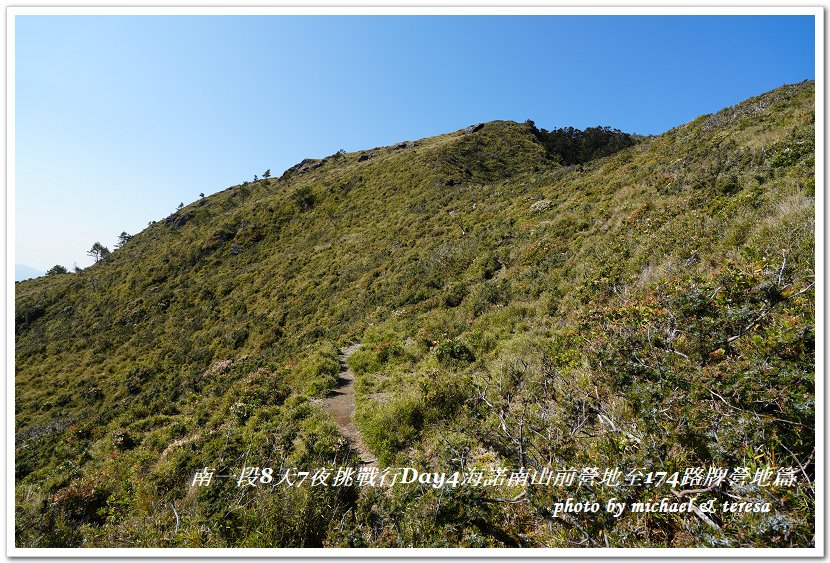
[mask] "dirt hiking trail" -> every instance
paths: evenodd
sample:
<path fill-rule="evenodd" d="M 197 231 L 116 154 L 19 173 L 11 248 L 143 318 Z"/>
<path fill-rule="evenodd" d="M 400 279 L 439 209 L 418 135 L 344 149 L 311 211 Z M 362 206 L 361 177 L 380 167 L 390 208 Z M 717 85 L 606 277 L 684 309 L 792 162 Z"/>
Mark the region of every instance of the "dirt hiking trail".
<path fill-rule="evenodd" d="M 360 348 L 360 344 L 356 343 L 343 348 L 339 354 L 340 368 L 337 384 L 333 390 L 322 400 L 323 408 L 330 414 L 337 425 L 341 433 L 350 443 L 353 449 L 358 453 L 362 465 L 374 465 L 377 460 L 366 445 L 359 430 L 354 423 L 355 403 L 354 378 L 354 371 L 348 366 L 347 359 Z"/>

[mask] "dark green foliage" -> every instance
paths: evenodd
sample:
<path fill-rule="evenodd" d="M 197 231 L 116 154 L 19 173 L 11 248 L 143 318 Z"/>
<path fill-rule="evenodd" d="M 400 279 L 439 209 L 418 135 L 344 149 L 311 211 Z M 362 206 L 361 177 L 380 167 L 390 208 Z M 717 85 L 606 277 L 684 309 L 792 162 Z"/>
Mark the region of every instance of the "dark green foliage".
<path fill-rule="evenodd" d="M 111 253 L 109 249 L 98 242 L 95 242 L 87 254 L 94 259 L 96 263 L 100 261 L 105 260 L 109 257 Z"/>
<path fill-rule="evenodd" d="M 441 365 L 448 366 L 456 365 L 462 363 L 470 363 L 476 359 L 470 350 L 463 342 L 455 340 L 449 340 L 439 343 L 435 348 L 435 355 Z"/>
<path fill-rule="evenodd" d="M 493 254 L 487 256 L 486 260 L 484 261 L 482 275 L 485 280 L 489 280 L 501 269 L 502 265 L 499 261 Z"/>
<path fill-rule="evenodd" d="M 557 160 L 564 165 L 571 165 L 583 163 L 618 152 L 637 143 L 636 139 L 629 134 L 606 126 L 590 127 L 583 131 L 572 127 L 554 129 L 550 131 L 536 128 L 533 122 L 529 120 L 528 124 L 536 137 L 545 148 L 549 156 Z"/>
<path fill-rule="evenodd" d="M 133 236 L 123 231 L 122 232 L 119 236 L 119 240 L 117 244 L 115 246 L 116 250 L 124 246 L 132 237 Z"/>
<path fill-rule="evenodd" d="M 468 291 L 464 284 L 456 283 L 447 288 L 444 295 L 444 304 L 448 307 L 456 307 L 461 304 Z"/>
<path fill-rule="evenodd" d="M 49 276 L 55 275 L 64 274 L 68 273 L 68 269 L 61 265 L 56 265 L 46 271 L 46 275 Z"/>
<path fill-rule="evenodd" d="M 301 211 L 305 211 L 310 209 L 314 205 L 315 201 L 314 195 L 311 189 L 307 186 L 302 186 L 294 191 L 292 194 L 292 198 Z"/>

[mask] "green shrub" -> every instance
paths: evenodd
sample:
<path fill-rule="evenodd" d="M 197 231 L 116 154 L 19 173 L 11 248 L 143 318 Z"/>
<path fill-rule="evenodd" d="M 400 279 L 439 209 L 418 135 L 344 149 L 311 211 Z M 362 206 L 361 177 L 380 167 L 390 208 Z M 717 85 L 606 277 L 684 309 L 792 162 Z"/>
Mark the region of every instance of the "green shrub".
<path fill-rule="evenodd" d="M 448 340 L 439 343 L 435 348 L 435 355 L 441 365 L 446 366 L 456 366 L 473 362 L 475 358 L 471 350 L 463 342 L 456 340 Z"/>
<path fill-rule="evenodd" d="M 372 373 L 378 370 L 380 365 L 376 352 L 367 346 L 361 348 L 356 351 L 348 358 L 347 363 L 355 373 L 360 374 Z"/>
<path fill-rule="evenodd" d="M 468 292 L 466 285 L 462 283 L 451 284 L 444 292 L 443 297 L 443 302 L 446 307 L 455 307 L 459 306 Z"/>
<path fill-rule="evenodd" d="M 307 186 L 301 186 L 292 193 L 292 199 L 301 211 L 306 211 L 312 208 L 316 201 L 312 190 Z"/>
<path fill-rule="evenodd" d="M 327 341 L 316 347 L 302 359 L 292 370 L 292 380 L 310 396 L 323 396 L 336 385 L 340 366 L 338 350 L 332 342 Z"/>
<path fill-rule="evenodd" d="M 733 174 L 723 174 L 718 176 L 715 182 L 715 189 L 717 193 L 724 195 L 731 195 L 737 193 L 740 189 L 739 181 L 737 176 Z"/>
<path fill-rule="evenodd" d="M 367 408 L 359 412 L 356 421 L 369 448 L 377 454 L 381 465 L 392 464 L 397 453 L 416 442 L 423 424 L 423 405 L 420 399 L 416 397 L 402 397 L 385 404 L 378 404 L 373 408 Z"/>

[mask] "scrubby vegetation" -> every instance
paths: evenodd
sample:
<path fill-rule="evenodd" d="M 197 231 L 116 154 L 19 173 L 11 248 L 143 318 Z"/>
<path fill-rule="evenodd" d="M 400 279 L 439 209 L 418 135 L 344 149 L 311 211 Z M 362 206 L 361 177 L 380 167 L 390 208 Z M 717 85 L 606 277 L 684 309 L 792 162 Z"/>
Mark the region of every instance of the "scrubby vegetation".
<path fill-rule="evenodd" d="M 537 129 L 532 121 L 527 122 L 533 131 L 534 135 L 546 149 L 549 157 L 555 159 L 564 165 L 572 165 L 582 163 L 613 154 L 637 143 L 636 136 L 605 126 L 592 127 L 582 130 L 571 127 L 554 129 L 550 131 L 543 129 Z"/>
<path fill-rule="evenodd" d="M 782 88 L 630 146 L 617 132 L 603 130 L 616 152 L 592 145 L 573 158 L 551 148 L 531 123 L 490 122 L 480 129 L 300 163 L 281 177 L 247 182 L 192 203 L 130 237 L 89 269 L 17 283 L 15 311 L 15 533 L 19 547 L 407 547 L 603 547 L 804 547 L 814 545 L 815 364 L 814 84 L 807 82 Z M 423 484 L 389 488 L 288 486 L 265 483 L 245 488 L 225 476 L 246 466 L 308 469 L 357 465 L 357 457 L 316 399 L 337 385 L 338 348 L 357 340 L 363 344 L 348 360 L 356 375 L 356 421 L 381 468 L 407 466 L 430 471 L 607 467 L 674 472 L 689 467 L 794 467 L 798 478 L 792 487 L 715 486 L 695 495 L 705 500 L 771 503 L 768 513 L 696 513 L 552 514 L 564 490 L 542 485 L 436 488 Z M 607 489 L 587 480 L 563 497 L 649 501 L 656 492 L 645 485 Z M 212 486 L 193 486 L 194 473 L 207 466 L 218 470 Z M 560 131 L 548 139 L 578 140 L 581 135 Z"/>

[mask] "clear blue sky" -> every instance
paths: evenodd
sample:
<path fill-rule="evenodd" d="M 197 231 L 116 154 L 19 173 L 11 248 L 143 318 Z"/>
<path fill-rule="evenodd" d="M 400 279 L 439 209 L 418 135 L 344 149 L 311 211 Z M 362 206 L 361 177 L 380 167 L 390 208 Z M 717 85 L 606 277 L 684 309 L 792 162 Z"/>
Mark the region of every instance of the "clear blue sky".
<path fill-rule="evenodd" d="M 541 127 L 609 125 L 629 132 L 655 134 L 781 85 L 814 78 L 814 18 L 795 16 L 648 16 L 443 16 L 298 16 L 17 16 L 16 21 L 16 261 L 44 270 L 55 264 L 88 266 L 86 252 L 96 240 L 112 248 L 120 231 L 137 232 L 185 204 L 271 169 L 274 176 L 305 157 L 322 157 L 341 149 L 352 151 L 449 132 L 476 122 L 498 119 L 533 120 Z"/>

